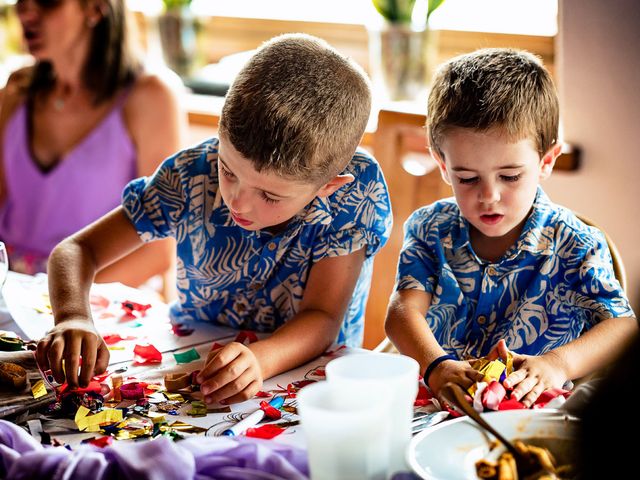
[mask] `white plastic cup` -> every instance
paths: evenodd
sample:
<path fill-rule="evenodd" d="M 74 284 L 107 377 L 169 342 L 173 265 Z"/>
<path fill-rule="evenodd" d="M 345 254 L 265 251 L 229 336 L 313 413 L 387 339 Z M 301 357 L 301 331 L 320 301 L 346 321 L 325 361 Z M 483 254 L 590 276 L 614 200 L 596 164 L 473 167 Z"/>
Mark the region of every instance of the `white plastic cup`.
<path fill-rule="evenodd" d="M 305 386 L 298 394 L 298 411 L 307 444 L 311 480 L 383 480 L 387 478 L 389 468 L 387 439 L 390 425 L 387 413 L 390 407 L 391 396 L 384 392 L 371 398 L 365 391 L 349 386 L 342 388 L 335 384 L 324 381 Z"/>
<path fill-rule="evenodd" d="M 405 459 L 405 453 L 412 437 L 411 423 L 413 419 L 413 407 L 418 390 L 419 364 L 412 358 L 398 354 L 374 353 L 347 355 L 330 361 L 326 367 L 326 375 L 328 383 L 334 384 L 340 388 L 350 385 L 370 396 L 388 393 L 391 397 L 391 406 L 385 414 L 390 420 L 391 429 L 387 441 L 387 448 L 389 452 L 389 476 L 400 471 L 408 471 L 409 467 Z"/>

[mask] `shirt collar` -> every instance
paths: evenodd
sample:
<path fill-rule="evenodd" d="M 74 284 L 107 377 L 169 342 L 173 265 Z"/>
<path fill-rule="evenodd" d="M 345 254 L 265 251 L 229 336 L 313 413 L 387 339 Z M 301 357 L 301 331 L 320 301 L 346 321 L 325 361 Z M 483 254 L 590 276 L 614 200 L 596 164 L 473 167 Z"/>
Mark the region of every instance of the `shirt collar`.
<path fill-rule="evenodd" d="M 517 242 L 514 255 L 521 251 L 527 251 L 533 254 L 544 255 L 548 256 L 553 254 L 555 250 L 554 245 L 554 228 L 548 224 L 550 215 L 553 213 L 553 206 L 549 198 L 540 186 L 538 188 L 531 212 L 524 226 L 520 236 Z"/>
<path fill-rule="evenodd" d="M 546 225 L 553 210 L 551 201 L 542 188 L 538 187 L 531 212 L 515 245 L 507 253 L 505 259 L 513 259 L 522 251 L 540 255 L 552 255 L 555 249 L 553 239 L 554 231 L 553 227 Z M 469 222 L 464 218 L 458 208 L 458 216 L 457 221 L 452 227 L 449 235 L 442 240 L 444 247 L 457 250 L 468 246 L 471 252 Z"/>

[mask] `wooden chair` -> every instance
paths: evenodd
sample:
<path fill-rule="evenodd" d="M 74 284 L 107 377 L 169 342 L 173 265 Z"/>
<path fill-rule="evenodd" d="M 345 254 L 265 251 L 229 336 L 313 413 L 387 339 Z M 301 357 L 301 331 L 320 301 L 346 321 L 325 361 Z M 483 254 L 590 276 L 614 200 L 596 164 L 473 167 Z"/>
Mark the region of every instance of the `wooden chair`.
<path fill-rule="evenodd" d="M 579 213 L 575 212 L 576 216 L 585 224 L 596 228 L 604 234 L 609 249 L 611 254 L 613 267 L 615 276 L 624 291 L 626 292 L 627 285 L 626 272 L 622 258 L 614 242 L 604 229 L 603 229 L 589 218 Z M 372 350 L 376 352 L 389 353 L 398 353 L 398 352 L 394 344 L 386 337 Z"/>

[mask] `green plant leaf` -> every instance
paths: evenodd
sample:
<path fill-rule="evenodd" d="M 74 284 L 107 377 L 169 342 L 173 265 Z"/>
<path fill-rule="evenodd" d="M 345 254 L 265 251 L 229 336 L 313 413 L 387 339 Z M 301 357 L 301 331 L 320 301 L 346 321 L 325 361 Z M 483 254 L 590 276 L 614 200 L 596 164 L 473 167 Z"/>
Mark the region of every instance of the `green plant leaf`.
<path fill-rule="evenodd" d="M 444 0 L 428 0 L 428 4 L 427 19 L 428 20 L 431 14 L 439 7 L 440 7 Z"/>
<path fill-rule="evenodd" d="M 416 0 L 372 0 L 373 5 L 385 20 L 392 23 L 410 23 Z"/>
<path fill-rule="evenodd" d="M 167 11 L 180 8 L 183 7 L 187 7 L 191 5 L 192 0 L 162 0 L 164 6 Z"/>

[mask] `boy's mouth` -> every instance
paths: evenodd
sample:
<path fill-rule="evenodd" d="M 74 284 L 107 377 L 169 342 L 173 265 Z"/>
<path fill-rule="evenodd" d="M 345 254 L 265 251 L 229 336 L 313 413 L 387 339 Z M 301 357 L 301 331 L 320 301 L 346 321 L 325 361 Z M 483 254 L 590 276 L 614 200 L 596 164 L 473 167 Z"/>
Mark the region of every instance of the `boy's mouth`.
<path fill-rule="evenodd" d="M 252 224 L 253 222 L 251 221 L 238 216 L 232 212 L 230 212 L 233 220 L 238 224 L 241 226 L 247 226 Z"/>
<path fill-rule="evenodd" d="M 499 214 L 483 214 L 485 215 L 480 215 L 480 220 L 484 223 L 488 225 L 492 225 L 496 224 L 501 221 L 504 216 L 505 215 Z"/>

